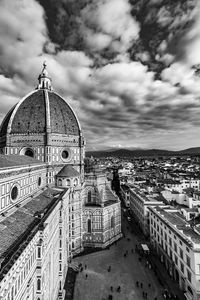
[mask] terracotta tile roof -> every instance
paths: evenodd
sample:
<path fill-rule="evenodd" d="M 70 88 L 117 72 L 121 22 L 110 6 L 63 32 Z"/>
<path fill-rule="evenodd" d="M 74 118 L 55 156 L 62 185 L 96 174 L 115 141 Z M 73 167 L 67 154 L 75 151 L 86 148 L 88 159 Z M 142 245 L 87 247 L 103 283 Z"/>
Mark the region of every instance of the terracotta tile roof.
<path fill-rule="evenodd" d="M 4 119 L 0 127 L 0 136 L 2 136 L 6 135 L 7 131 L 7 127 L 11 116 L 14 109 L 16 105 L 7 113 L 7 114 Z"/>
<path fill-rule="evenodd" d="M 8 124 L 12 116 L 13 118 L 11 125 L 11 134 L 25 134 L 46 133 L 46 125 L 47 116 L 46 105 L 46 101 L 45 90 L 39 89 L 34 91 L 30 94 L 22 101 L 14 115 L 13 116 L 14 106 L 12 109 L 7 115 L 3 121 L 0 132 L 0 136 L 4 136 L 7 132 L 8 128 Z M 48 95 L 50 112 L 50 124 L 52 133 L 58 133 L 72 135 L 79 135 L 80 130 L 79 128 L 79 124 L 75 115 L 75 114 L 65 100 L 53 91 L 47 90 Z"/>
<path fill-rule="evenodd" d="M 74 169 L 71 165 L 65 165 L 59 172 L 57 175 L 57 177 L 65 177 L 69 178 L 72 177 L 76 177 L 80 176 L 80 173 Z"/>
<path fill-rule="evenodd" d="M 54 133 L 59 133 L 73 135 L 79 135 L 79 126 L 74 113 L 67 103 L 58 95 L 56 93 L 48 91 L 49 98 L 50 110 L 51 130 Z"/>
<path fill-rule="evenodd" d="M 17 166 L 31 165 L 36 164 L 42 164 L 42 162 L 38 160 L 28 156 L 22 155 L 6 155 L 0 154 L 0 168 L 14 167 Z"/>
<path fill-rule="evenodd" d="M 106 206 L 117 202 L 118 201 L 118 197 L 112 192 L 108 186 L 105 187 L 104 201 L 104 205 Z"/>
<path fill-rule="evenodd" d="M 53 201 L 55 201 L 52 196 L 62 193 L 49 188 L 48 189 L 35 198 L 31 200 L 26 204 L 22 207 L 18 208 L 13 214 L 7 217 L 0 222 L 0 258 L 2 259 L 6 254 L 6 250 L 11 247 L 28 228 L 35 219 L 35 213 L 44 211 L 47 206 Z"/>

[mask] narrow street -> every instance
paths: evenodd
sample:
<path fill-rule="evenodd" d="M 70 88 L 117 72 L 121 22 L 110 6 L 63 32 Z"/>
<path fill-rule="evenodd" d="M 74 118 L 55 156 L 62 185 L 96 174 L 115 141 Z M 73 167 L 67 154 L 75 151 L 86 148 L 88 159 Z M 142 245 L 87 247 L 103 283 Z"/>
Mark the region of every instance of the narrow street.
<path fill-rule="evenodd" d="M 122 230 L 125 235 L 122 239 L 108 249 L 75 258 L 74 263 L 82 263 L 84 270 L 77 275 L 74 293 L 74 300 L 100 300 L 105 299 L 107 300 L 109 295 L 113 296 L 112 300 L 138 300 L 145 299 L 144 293 L 147 293 L 147 299 L 153 300 L 155 299 L 159 300 L 163 299 L 162 293 L 163 289 L 151 268 L 150 270 L 146 265 L 146 259 L 139 260 L 139 255 L 135 251 L 135 247 L 138 242 L 137 237 L 132 229 L 126 217 L 122 216 Z M 137 281 L 139 282 L 139 287 L 135 286 Z M 116 290 L 120 286 L 121 290 L 120 292 Z M 108 272 L 109 265 L 112 269 Z M 128 253 L 125 258 L 124 255 L 125 253 Z"/>

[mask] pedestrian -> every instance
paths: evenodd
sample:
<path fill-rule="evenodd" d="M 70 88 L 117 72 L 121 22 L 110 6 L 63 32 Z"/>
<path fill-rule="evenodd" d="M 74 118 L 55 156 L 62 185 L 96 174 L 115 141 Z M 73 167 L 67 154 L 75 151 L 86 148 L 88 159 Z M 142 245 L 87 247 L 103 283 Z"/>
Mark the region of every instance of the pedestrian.
<path fill-rule="evenodd" d="M 149 282 L 148 287 L 151 288 L 151 284 Z"/>
<path fill-rule="evenodd" d="M 114 297 L 110 294 L 109 293 L 108 300 L 112 300 L 113 298 Z"/>
<path fill-rule="evenodd" d="M 85 278 L 86 276 L 86 280 L 88 278 L 88 274 L 86 274 Z"/>
<path fill-rule="evenodd" d="M 110 287 L 111 292 L 113 292 L 113 286 Z"/>
<path fill-rule="evenodd" d="M 136 282 L 136 286 L 138 287 L 139 286 L 139 282 L 137 280 Z"/>
<path fill-rule="evenodd" d="M 87 267 L 87 265 L 85 265 L 85 270 Z"/>
<path fill-rule="evenodd" d="M 118 285 L 117 292 L 121 292 L 121 287 L 119 286 Z"/>
<path fill-rule="evenodd" d="M 141 282 L 140 287 L 143 288 L 143 283 L 142 284 Z"/>

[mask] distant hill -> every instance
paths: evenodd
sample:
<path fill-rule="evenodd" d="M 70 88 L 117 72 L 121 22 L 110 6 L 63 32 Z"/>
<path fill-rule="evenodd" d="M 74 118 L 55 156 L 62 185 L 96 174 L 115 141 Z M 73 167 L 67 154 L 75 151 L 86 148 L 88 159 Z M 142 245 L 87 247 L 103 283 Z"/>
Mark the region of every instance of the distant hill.
<path fill-rule="evenodd" d="M 100 151 L 90 151 L 86 152 L 86 156 L 90 157 L 91 156 L 98 158 L 103 157 L 109 156 L 120 157 L 125 157 L 142 156 L 146 157 L 156 156 L 154 157 L 160 156 L 164 156 L 183 155 L 200 155 L 200 147 L 194 147 L 196 148 L 191 148 L 179 151 L 173 151 L 158 149 L 141 149 L 137 148 L 133 149 L 108 149 Z"/>
<path fill-rule="evenodd" d="M 193 147 L 195 148 L 189 148 L 178 152 L 185 154 L 200 154 L 200 147 Z"/>

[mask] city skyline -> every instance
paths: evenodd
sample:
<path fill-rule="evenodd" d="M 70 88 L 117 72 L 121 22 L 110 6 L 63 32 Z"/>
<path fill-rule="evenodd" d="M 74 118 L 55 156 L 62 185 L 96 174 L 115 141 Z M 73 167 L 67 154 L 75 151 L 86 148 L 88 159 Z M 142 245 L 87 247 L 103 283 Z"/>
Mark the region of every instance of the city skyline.
<path fill-rule="evenodd" d="M 27 93 L 37 86 L 37 78 L 41 71 L 43 61 L 46 60 L 49 74 L 52 79 L 53 88 L 69 102 L 76 112 L 81 124 L 87 143 L 87 150 L 96 150 L 115 147 L 157 148 L 161 149 L 178 150 L 200 146 L 198 135 L 200 127 L 199 115 L 200 109 L 200 79 L 198 75 L 198 65 L 200 61 L 200 8 L 197 1 L 177 1 L 173 4 L 168 1 L 144 1 L 130 0 L 90 1 L 84 0 L 77 3 L 70 1 L 64 1 L 57 3 L 50 1 L 8 1 L 0 2 L 0 25 L 1 30 L 0 51 L 0 123 L 7 111 Z"/>

